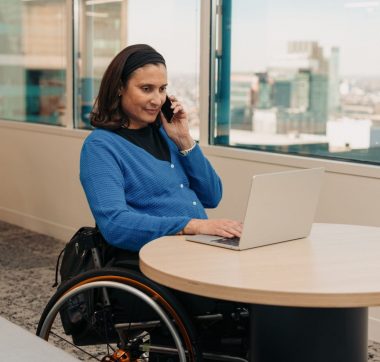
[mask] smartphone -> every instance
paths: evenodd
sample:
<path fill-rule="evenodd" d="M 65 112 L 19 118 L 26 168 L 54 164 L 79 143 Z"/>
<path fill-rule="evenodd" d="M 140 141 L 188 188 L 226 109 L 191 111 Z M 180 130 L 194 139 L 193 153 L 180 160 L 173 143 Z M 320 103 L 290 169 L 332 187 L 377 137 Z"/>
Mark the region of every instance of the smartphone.
<path fill-rule="evenodd" d="M 171 107 L 172 103 L 169 97 L 167 96 L 166 95 L 166 99 L 161 109 L 161 110 L 165 117 L 168 122 L 170 123 L 172 122 L 173 114 L 173 110 Z"/>

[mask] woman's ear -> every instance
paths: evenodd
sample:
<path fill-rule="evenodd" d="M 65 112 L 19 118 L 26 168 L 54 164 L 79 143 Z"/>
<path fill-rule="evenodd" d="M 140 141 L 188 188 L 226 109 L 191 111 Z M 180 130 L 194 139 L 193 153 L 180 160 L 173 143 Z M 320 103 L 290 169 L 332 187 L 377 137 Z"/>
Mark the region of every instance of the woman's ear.
<path fill-rule="evenodd" d="M 119 97 L 123 94 L 124 88 L 124 86 L 120 80 L 118 87 L 118 93 L 117 93 Z"/>

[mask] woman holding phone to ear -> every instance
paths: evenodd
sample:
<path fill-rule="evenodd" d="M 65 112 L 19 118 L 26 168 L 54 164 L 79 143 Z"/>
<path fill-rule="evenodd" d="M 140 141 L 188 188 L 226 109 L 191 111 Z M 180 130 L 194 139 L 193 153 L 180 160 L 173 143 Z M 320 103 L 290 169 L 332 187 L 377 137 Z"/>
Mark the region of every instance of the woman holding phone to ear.
<path fill-rule="evenodd" d="M 225 219 L 208 220 L 204 207 L 212 208 L 217 206 L 222 196 L 222 187 L 220 179 L 189 133 L 188 116 L 182 105 L 175 97 L 171 96 L 172 118 L 168 121 L 160 110 L 166 99 L 167 75 L 165 62 L 162 56 L 148 45 L 139 44 L 127 47 L 112 60 L 103 77 L 97 99 L 90 117 L 95 130 L 87 137 L 83 145 L 80 162 L 80 179 L 97 225 L 105 240 L 114 247 L 112 254 L 116 262 L 138 269 L 138 251 L 148 242 L 161 236 L 180 234 L 209 234 L 227 237 L 240 236 L 242 229 L 241 222 Z M 192 315 L 227 313 L 231 315 L 243 306 L 234 303 L 196 296 L 178 291 L 172 291 Z M 144 309 L 135 311 L 144 315 Z"/>
<path fill-rule="evenodd" d="M 174 96 L 170 96 L 173 118 L 168 121 L 160 110 L 166 99 L 167 72 L 164 58 L 150 46 L 142 44 L 126 47 L 112 60 L 103 77 L 97 99 L 90 117 L 92 125 L 96 128 L 85 140 L 81 153 L 80 178 L 92 212 L 100 231 L 110 245 L 132 252 L 138 252 L 142 246 L 152 240 L 165 235 L 186 234 L 208 234 L 230 237 L 241 236 L 242 224 L 237 221 L 225 219 L 208 220 L 204 208 L 213 208 L 217 206 L 222 196 L 222 187 L 220 179 L 189 133 L 188 116 L 182 105 Z"/>

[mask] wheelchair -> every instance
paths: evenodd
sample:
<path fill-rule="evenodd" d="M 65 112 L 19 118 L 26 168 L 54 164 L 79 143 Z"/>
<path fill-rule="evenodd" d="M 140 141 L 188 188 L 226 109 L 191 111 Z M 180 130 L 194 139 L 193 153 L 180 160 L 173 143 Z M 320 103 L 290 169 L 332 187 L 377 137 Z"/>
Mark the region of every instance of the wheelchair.
<path fill-rule="evenodd" d="M 136 261 L 116 263 L 102 267 L 99 260 L 99 252 L 96 247 L 91 249 L 95 268 L 79 275 L 61 284 L 44 309 L 38 325 L 36 335 L 70 352 L 82 360 L 133 362 L 146 361 L 168 362 L 181 361 L 227 361 L 246 362 L 248 358 L 248 309 L 237 306 L 231 310 L 201 313 L 196 314 L 192 313 L 192 305 L 184 305 L 177 296 L 175 291 L 160 285 L 145 277 L 140 271 Z"/>

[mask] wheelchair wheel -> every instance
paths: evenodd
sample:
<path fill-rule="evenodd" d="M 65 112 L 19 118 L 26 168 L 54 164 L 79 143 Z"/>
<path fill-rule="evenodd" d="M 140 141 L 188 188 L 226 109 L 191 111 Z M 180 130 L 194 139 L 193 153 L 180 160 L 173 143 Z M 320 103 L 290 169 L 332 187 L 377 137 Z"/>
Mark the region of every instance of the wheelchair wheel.
<path fill-rule="evenodd" d="M 198 348 L 195 330 L 188 316 L 174 296 L 165 288 L 146 278 L 140 273 L 119 268 L 104 268 L 84 273 L 62 284 L 50 300 L 44 310 L 40 319 L 37 330 L 37 335 L 46 340 L 51 341 L 59 347 L 72 353 L 77 357 L 83 360 L 116 361 L 201 361 L 201 355 Z"/>

